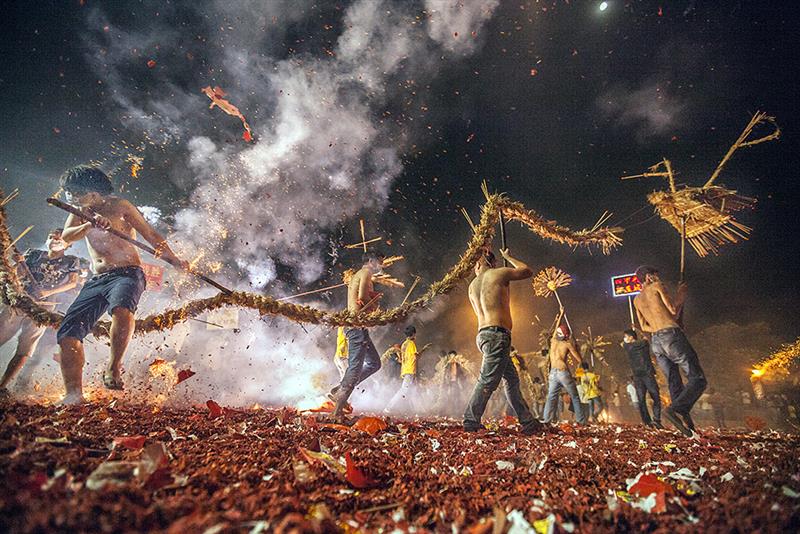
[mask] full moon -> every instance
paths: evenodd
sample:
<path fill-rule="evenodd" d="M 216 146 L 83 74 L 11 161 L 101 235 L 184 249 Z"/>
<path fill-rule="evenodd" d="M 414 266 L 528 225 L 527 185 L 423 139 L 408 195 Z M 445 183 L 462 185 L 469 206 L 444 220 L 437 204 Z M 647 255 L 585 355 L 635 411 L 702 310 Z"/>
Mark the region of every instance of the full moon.
<path fill-rule="evenodd" d="M 601 11 L 605 11 L 608 7 L 608 3 L 604 1 L 599 4 L 599 10 Z"/>

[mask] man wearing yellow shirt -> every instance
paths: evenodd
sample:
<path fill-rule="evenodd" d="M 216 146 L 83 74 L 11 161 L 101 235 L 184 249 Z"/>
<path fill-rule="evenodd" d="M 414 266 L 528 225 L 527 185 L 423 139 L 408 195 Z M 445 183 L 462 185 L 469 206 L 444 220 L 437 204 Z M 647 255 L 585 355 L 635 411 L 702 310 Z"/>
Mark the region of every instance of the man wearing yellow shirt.
<path fill-rule="evenodd" d="M 401 376 L 402 382 L 400 387 L 397 392 L 390 401 L 385 410 L 386 413 L 390 412 L 402 401 L 406 401 L 409 405 L 414 406 L 414 399 L 413 399 L 417 369 L 418 350 L 416 344 L 416 330 L 414 326 L 410 325 L 405 328 L 404 334 L 407 337 L 401 346 L 400 354 L 401 362 Z"/>
<path fill-rule="evenodd" d="M 340 379 L 343 378 L 348 366 L 348 353 L 349 347 L 347 339 L 344 333 L 344 327 L 339 326 L 337 330 L 337 342 L 336 351 L 334 357 L 334 363 L 340 375 Z"/>
<path fill-rule="evenodd" d="M 583 397 L 582 402 L 589 405 L 589 418 L 593 418 L 597 423 L 599 420 L 599 415 L 604 410 L 599 385 L 600 376 L 589 369 L 587 364 L 584 362 L 580 364 L 580 382 L 582 389 Z M 576 370 L 576 378 L 579 374 Z"/>

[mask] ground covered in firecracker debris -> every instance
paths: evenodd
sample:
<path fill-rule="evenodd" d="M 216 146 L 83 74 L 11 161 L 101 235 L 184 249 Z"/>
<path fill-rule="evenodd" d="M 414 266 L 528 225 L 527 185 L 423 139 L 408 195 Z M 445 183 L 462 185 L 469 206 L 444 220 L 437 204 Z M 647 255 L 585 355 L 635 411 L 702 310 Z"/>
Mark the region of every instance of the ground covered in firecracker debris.
<path fill-rule="evenodd" d="M 518 527 L 514 532 L 683 531 L 788 532 L 800 529 L 800 437 L 772 432 L 705 431 L 700 439 L 687 439 L 674 432 L 649 430 L 634 426 L 554 427 L 528 438 L 507 421 L 476 434 L 464 433 L 454 420 L 403 421 L 365 417 L 355 428 L 327 426 L 293 410 L 230 410 L 209 402 L 207 406 L 183 409 L 159 409 L 115 403 L 66 408 L 8 403 L 0 407 L 0 532 L 89 531 L 237 532 L 430 531 L 502 532 Z"/>

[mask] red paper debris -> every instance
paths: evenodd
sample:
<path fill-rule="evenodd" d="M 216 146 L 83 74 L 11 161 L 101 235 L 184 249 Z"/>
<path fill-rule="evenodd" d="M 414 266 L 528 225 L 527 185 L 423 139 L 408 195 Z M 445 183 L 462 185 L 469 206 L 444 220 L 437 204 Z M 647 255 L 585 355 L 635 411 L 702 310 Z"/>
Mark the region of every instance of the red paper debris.
<path fill-rule="evenodd" d="M 351 427 L 353 428 L 362 431 L 372 436 L 374 436 L 388 428 L 387 423 L 382 419 L 374 417 L 362 417 Z"/>
<path fill-rule="evenodd" d="M 663 16 L 663 10 L 661 6 L 659 6 L 658 9 L 658 16 Z"/>
<path fill-rule="evenodd" d="M 134 436 L 125 436 L 115 437 L 113 440 L 113 445 L 116 447 L 124 447 L 128 449 L 135 450 L 141 449 L 143 447 L 146 440 L 146 436 L 140 435 Z"/>
<path fill-rule="evenodd" d="M 749 430 L 754 431 L 758 431 L 763 430 L 767 426 L 765 421 L 762 418 L 754 416 L 745 416 L 744 420 L 745 424 Z"/>
<path fill-rule="evenodd" d="M 152 60 L 147 61 L 147 67 L 152 69 L 153 68 L 157 65 L 156 61 L 151 59 Z"/>
<path fill-rule="evenodd" d="M 212 109 L 216 106 L 229 115 L 234 116 L 240 119 L 245 130 L 242 137 L 245 141 L 249 142 L 252 140 L 251 129 L 244 116 L 237 107 L 224 98 L 226 94 L 220 87 L 216 86 L 212 89 L 210 85 L 200 90 L 211 99 L 211 103 L 208 109 Z"/>
<path fill-rule="evenodd" d="M 209 410 L 209 419 L 213 419 L 224 415 L 224 412 L 220 405 L 214 401 L 209 399 L 206 403 Z"/>
<path fill-rule="evenodd" d="M 178 379 L 176 383 L 176 385 L 182 382 L 195 375 L 196 373 L 194 372 L 190 369 L 185 369 L 178 372 Z"/>
<path fill-rule="evenodd" d="M 661 513 L 666 511 L 666 494 L 674 494 L 674 488 L 669 484 L 659 479 L 655 474 L 649 473 L 640 476 L 639 480 L 629 489 L 629 493 L 636 495 L 642 498 L 646 498 L 653 494 L 656 494 L 656 506 L 651 510 L 656 513 Z"/>
<path fill-rule="evenodd" d="M 354 488 L 361 489 L 366 489 L 374 487 L 378 484 L 376 481 L 366 475 L 361 469 L 357 467 L 352 459 L 350 451 L 345 453 L 346 469 L 345 478 Z"/>

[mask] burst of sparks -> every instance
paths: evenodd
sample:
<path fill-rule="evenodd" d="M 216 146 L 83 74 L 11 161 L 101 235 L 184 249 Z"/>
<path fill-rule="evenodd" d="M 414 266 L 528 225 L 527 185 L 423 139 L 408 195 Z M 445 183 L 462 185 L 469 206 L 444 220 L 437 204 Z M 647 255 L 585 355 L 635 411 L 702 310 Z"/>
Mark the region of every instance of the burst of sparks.
<path fill-rule="evenodd" d="M 783 345 L 776 351 L 768 357 L 760 361 L 753 367 L 752 372 L 753 377 L 758 378 L 763 376 L 768 373 L 773 373 L 785 375 L 788 374 L 790 367 L 800 355 L 800 337 L 792 343 L 788 343 Z"/>

